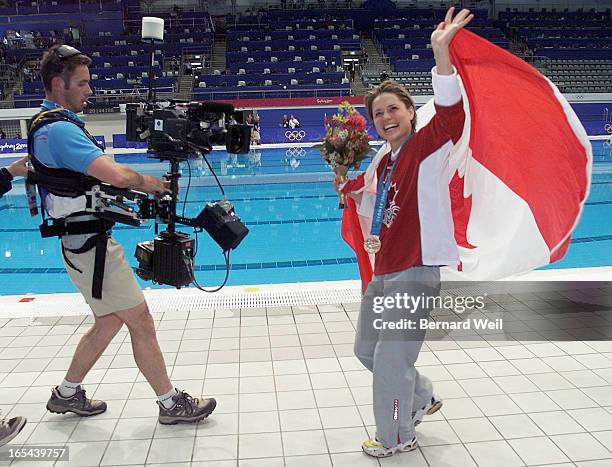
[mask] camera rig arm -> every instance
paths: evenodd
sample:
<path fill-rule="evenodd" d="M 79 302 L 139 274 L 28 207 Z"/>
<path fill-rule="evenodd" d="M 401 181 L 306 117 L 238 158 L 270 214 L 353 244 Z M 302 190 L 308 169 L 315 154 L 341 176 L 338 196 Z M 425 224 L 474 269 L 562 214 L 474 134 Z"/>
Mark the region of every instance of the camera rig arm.
<path fill-rule="evenodd" d="M 176 199 L 170 195 L 166 195 L 160 199 L 156 198 L 151 198 L 145 193 L 133 190 L 117 188 L 107 184 L 97 184 L 86 192 L 86 211 L 94 214 L 98 217 L 133 226 L 139 226 L 145 223 L 149 219 L 156 219 L 156 222 L 168 224 L 168 233 L 175 234 L 175 224 L 180 224 L 198 229 L 206 230 L 224 251 L 236 248 L 249 231 L 235 214 L 233 205 L 227 200 L 208 203 L 196 218 L 189 218 L 176 215 Z M 133 205 L 128 204 L 129 201 L 136 204 L 138 209 L 134 209 Z"/>
<path fill-rule="evenodd" d="M 86 200 L 86 212 L 94 213 L 98 217 L 108 219 L 116 222 L 135 226 L 139 226 L 146 222 L 149 217 L 144 217 L 141 213 L 144 206 L 148 206 L 151 201 L 146 193 L 133 190 L 118 188 L 108 184 L 103 183 L 95 185 L 89 190 L 85 192 Z M 132 206 L 127 204 L 127 200 L 137 204 L 141 208 L 137 210 Z"/>

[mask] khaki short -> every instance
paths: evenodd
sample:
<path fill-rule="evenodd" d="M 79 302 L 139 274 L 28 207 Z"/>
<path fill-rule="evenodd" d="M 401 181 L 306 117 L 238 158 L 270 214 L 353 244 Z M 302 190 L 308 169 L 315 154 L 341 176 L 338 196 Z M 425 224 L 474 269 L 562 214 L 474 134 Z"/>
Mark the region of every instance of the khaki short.
<path fill-rule="evenodd" d="M 92 297 L 92 283 L 95 258 L 95 247 L 85 253 L 77 254 L 65 250 L 65 255 L 72 264 L 83 273 L 77 271 L 64 262 L 65 267 L 74 285 L 78 288 L 96 317 L 100 317 L 137 306 L 145 300 L 141 289 L 137 282 L 132 269 L 126 260 L 122 246 L 112 239 L 108 239 L 102 293 L 102 299 L 96 299 Z"/>

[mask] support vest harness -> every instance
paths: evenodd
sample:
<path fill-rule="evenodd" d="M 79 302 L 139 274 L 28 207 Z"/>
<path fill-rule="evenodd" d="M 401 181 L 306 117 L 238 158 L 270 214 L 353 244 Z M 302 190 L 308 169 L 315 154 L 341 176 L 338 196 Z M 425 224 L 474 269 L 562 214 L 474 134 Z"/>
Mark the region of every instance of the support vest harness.
<path fill-rule="evenodd" d="M 34 171 L 28 171 L 27 183 L 35 184 L 57 197 L 74 198 L 84 195 L 94 186 L 101 183 L 99 179 L 65 168 L 50 168 L 38 161 L 33 150 L 33 138 L 36 131 L 48 124 L 63 121 L 77 125 L 92 143 L 104 151 L 104 147 L 85 129 L 84 123 L 71 117 L 62 107 L 37 113 L 30 121 L 28 127 L 28 152 Z M 48 220 L 45 215 L 46 210 L 44 196 L 41 191 L 41 211 L 43 223 L 39 226 L 42 238 L 57 236 L 61 238 L 66 235 L 93 234 L 79 249 L 68 249 L 62 244 L 62 253 L 68 266 L 81 273 L 83 272 L 72 264 L 66 256 L 65 249 L 76 254 L 84 253 L 96 247 L 92 286 L 92 298 L 102 299 L 102 291 L 107 243 L 114 222 L 105 219 L 95 218 L 95 214 L 84 212 L 74 212 L 65 217 Z M 88 220 L 66 221 L 77 216 L 90 215 L 94 218 Z M 87 207 L 91 207 L 91 199 L 86 199 Z"/>

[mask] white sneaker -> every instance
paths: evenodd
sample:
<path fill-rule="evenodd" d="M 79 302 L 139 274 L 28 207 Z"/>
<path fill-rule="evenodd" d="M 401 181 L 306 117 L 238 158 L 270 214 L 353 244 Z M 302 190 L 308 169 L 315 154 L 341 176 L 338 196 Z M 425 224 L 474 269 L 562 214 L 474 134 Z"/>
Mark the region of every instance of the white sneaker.
<path fill-rule="evenodd" d="M 421 423 L 425 415 L 430 415 L 438 411 L 442 407 L 443 403 L 442 399 L 441 399 L 434 394 L 429 402 L 425 406 L 413 413 L 412 417 L 413 423 L 415 427 Z"/>
<path fill-rule="evenodd" d="M 362 444 L 362 450 L 367 454 L 374 457 L 381 458 L 392 456 L 397 452 L 407 452 L 415 450 L 418 446 L 417 439 L 413 438 L 410 442 L 402 443 L 392 447 L 386 447 L 375 439 L 369 439 Z"/>

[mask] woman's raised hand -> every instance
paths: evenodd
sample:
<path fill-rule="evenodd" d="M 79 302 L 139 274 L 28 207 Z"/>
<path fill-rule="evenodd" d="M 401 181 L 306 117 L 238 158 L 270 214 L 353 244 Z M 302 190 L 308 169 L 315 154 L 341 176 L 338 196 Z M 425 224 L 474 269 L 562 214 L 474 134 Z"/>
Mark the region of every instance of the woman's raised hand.
<path fill-rule="evenodd" d="M 434 51 L 447 49 L 449 45 L 456 33 L 470 22 L 475 16 L 467 9 L 462 9 L 453 19 L 454 7 L 450 7 L 447 13 L 444 21 L 440 23 L 431 35 L 431 44 Z"/>

